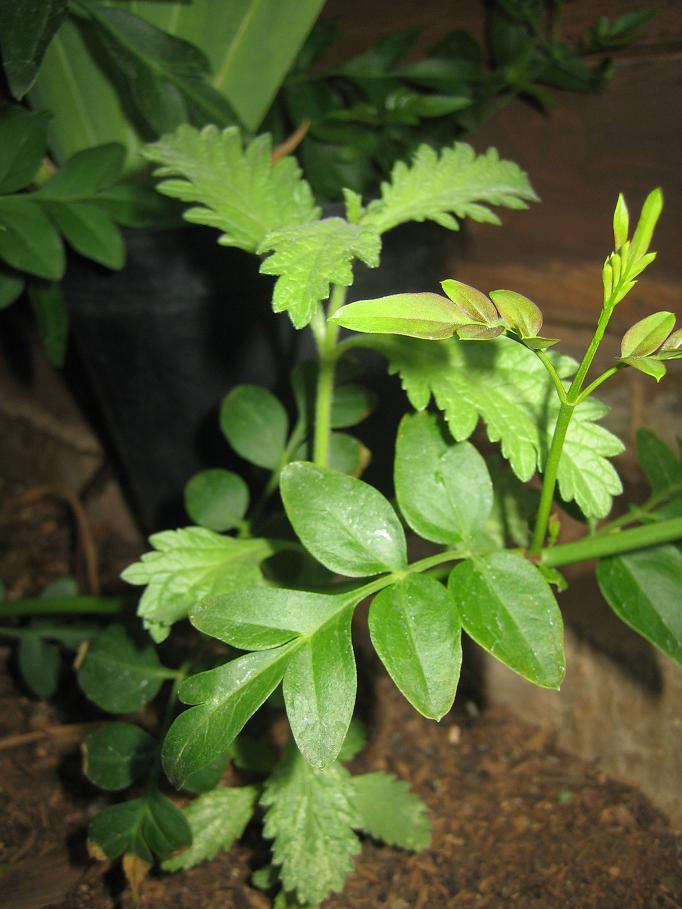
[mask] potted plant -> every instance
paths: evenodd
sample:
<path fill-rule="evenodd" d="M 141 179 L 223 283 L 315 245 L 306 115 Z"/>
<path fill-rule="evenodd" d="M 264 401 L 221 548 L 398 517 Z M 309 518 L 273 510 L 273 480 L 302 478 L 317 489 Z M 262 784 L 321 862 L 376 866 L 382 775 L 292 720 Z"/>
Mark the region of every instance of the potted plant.
<path fill-rule="evenodd" d="M 7 306 L 27 289 L 48 354 L 54 363 L 63 362 L 70 314 L 84 363 L 132 485 L 139 520 L 146 528 L 163 525 L 164 515 L 177 519 L 177 496 L 187 474 L 219 457 L 216 437 L 205 430 L 225 386 L 265 374 L 269 385 L 283 385 L 293 337 L 279 325 L 269 338 L 252 331 L 253 320 L 243 319 L 238 334 L 227 331 L 222 287 L 213 278 L 224 261 L 231 273 L 233 294 L 251 299 L 263 316 L 269 303 L 248 260 L 236 253 L 228 262 L 195 231 L 168 231 L 179 223 L 178 211 L 152 192 L 139 151 L 142 143 L 184 123 L 238 124 L 251 133 L 265 121 L 284 153 L 299 141 L 306 177 L 321 200 L 339 199 L 342 186 L 373 193 L 396 159 L 408 158 L 421 140 L 435 145 L 469 134 L 498 108 L 520 95 L 548 107 L 547 85 L 578 91 L 597 90 L 609 75 L 607 51 L 635 39 L 649 12 L 601 21 L 581 43 L 571 47 L 560 38 L 560 4 L 555 4 L 551 31 L 544 31 L 542 4 L 494 3 L 489 10 L 489 53 L 468 36 L 456 32 L 412 63 L 408 57 L 416 34 L 398 33 L 340 64 L 325 68 L 320 57 L 332 39 L 333 27 L 323 19 L 303 43 L 321 9 L 320 0 L 288 5 L 254 2 L 219 10 L 207 2 L 126 4 L 51 4 L 50 15 L 36 17 L 30 4 L 6 0 L 0 6 L 0 44 L 10 94 L 28 102 L 28 108 L 6 106 L 0 113 L 0 139 L 8 152 L 0 178 L 0 259 L 0 305 Z M 66 267 L 64 243 L 80 255 L 61 286 Z M 158 382 L 171 392 L 172 408 L 150 391 Z M 195 428 L 181 443 L 176 432 L 177 419 Z M 599 63 L 587 65 L 584 54 L 600 52 Z M 144 400 L 135 391 L 141 384 L 150 389 Z M 174 457 L 162 457 L 172 444 Z M 434 281 L 441 263 L 434 261 Z M 165 319 L 171 307 L 177 318 Z"/>
<path fill-rule="evenodd" d="M 79 682 L 87 696 L 108 713 L 128 714 L 154 699 L 168 679 L 167 705 L 157 739 L 135 724 L 114 722 L 92 733 L 84 744 L 86 773 L 94 784 L 119 792 L 142 778 L 141 793 L 96 815 L 88 833 L 94 856 L 122 860 L 135 888 L 155 859 L 168 871 L 190 867 L 229 847 L 258 809 L 263 811 L 265 837 L 272 841 L 272 864 L 255 873 L 254 884 L 274 892 L 278 908 L 317 905 L 344 885 L 362 832 L 409 850 L 425 847 L 431 834 L 423 807 L 402 781 L 378 772 L 353 777 L 342 764 L 361 747 L 363 735 L 353 716 L 357 685 L 350 619 L 367 602 L 370 640 L 385 669 L 412 707 L 438 721 L 453 705 L 462 659 L 462 633 L 533 685 L 559 689 L 565 672 L 561 613 L 555 592 L 565 589 L 562 567 L 597 558 L 597 578 L 606 602 L 623 621 L 678 663 L 682 645 L 679 615 L 682 466 L 679 457 L 649 431 L 638 435 L 638 455 L 653 492 L 642 507 L 608 519 L 621 482 L 611 460 L 623 445 L 599 423 L 606 410 L 593 393 L 624 370 L 636 368 L 660 382 L 668 362 L 681 358 L 681 336 L 671 312 L 652 313 L 625 332 L 618 360 L 596 377 L 590 369 L 613 312 L 655 257 L 650 244 L 663 201 L 659 189 L 648 195 L 634 229 L 622 196 L 615 207 L 613 251 L 604 260 L 601 303 L 594 334 L 579 364 L 553 350 L 558 340 L 542 336 L 542 313 L 533 301 L 507 288 L 486 294 L 446 276 L 441 288 L 345 303 L 355 260 L 377 267 L 383 236 L 406 218 L 431 219 L 453 229 L 462 215 L 491 219 L 490 203 L 519 207 L 534 196 L 523 172 L 491 151 L 480 157 L 462 143 L 437 154 L 424 145 L 410 163 L 398 164 L 379 198 L 366 205 L 354 191 L 346 192 L 346 217 L 319 218 L 312 195 L 292 158 L 272 164 L 267 136 L 245 144 L 237 130 L 183 127 L 144 152 L 157 166 L 161 191 L 192 205 L 192 218 L 219 228 L 225 241 L 265 255 L 261 270 L 277 276 L 272 305 L 314 336 L 317 358 L 291 374 L 296 414 L 292 425 L 286 407 L 266 389 L 243 384 L 229 392 L 221 407 L 220 424 L 228 444 L 245 461 L 262 470 L 257 496 L 235 472 L 211 469 L 192 478 L 186 489 L 187 508 L 195 524 L 151 536 L 151 550 L 123 573 L 126 581 L 145 587 L 138 612 L 155 642 L 179 642 L 181 661 L 168 666 L 134 629 L 115 623 L 92 637 L 78 659 Z M 370 405 L 352 353 L 367 348 L 380 352 L 400 379 L 410 401 L 395 438 L 395 505 L 360 477 L 369 455 L 354 437 L 337 431 L 362 421 Z M 241 730 L 265 702 L 286 711 L 291 738 L 280 754 Z M 492 469 L 469 438 L 480 420 L 508 465 Z M 589 520 L 584 538 L 568 544 L 557 541 L 564 506 Z M 234 788 L 220 784 L 228 760 L 253 773 L 259 782 Z M 436 546 L 432 554 L 415 560 L 408 557 L 405 530 Z M 162 790 L 163 774 L 192 801 L 180 810 Z M 215 193 L 215 161 L 222 160 L 221 192 Z M 540 493 L 524 485 L 538 474 Z"/>

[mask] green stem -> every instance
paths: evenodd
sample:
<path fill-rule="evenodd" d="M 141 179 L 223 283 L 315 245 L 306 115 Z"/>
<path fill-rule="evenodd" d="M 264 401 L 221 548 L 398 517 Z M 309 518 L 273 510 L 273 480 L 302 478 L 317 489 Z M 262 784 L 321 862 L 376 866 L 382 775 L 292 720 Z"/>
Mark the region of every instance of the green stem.
<path fill-rule="evenodd" d="M 682 491 L 682 483 L 678 484 L 674 484 L 667 488 L 665 492 L 649 497 L 642 505 L 633 508 L 628 512 L 600 527 L 592 536 L 605 536 L 632 523 L 640 523 L 651 519 L 651 512 L 657 507 Z"/>
<path fill-rule="evenodd" d="M 316 392 L 314 442 L 314 461 L 318 466 L 328 467 L 331 429 L 331 411 L 333 400 L 334 377 L 338 353 L 336 347 L 339 327 L 326 320 L 323 334 L 318 343 L 320 362 Z M 345 287 L 334 285 L 328 307 L 327 318 L 331 317 L 344 303 L 346 292 Z"/>
<path fill-rule="evenodd" d="M 550 359 L 544 351 L 540 350 L 535 350 L 534 352 L 538 358 L 543 363 L 553 382 L 559 399 L 562 404 L 566 402 L 567 398 L 563 383 Z"/>
<path fill-rule="evenodd" d="M 562 544 L 542 550 L 541 557 L 542 564 L 551 567 L 559 567 L 598 558 L 625 553 L 634 550 L 676 541 L 682 539 L 682 518 L 672 519 L 604 536 L 590 536 L 575 542 Z"/>
<path fill-rule="evenodd" d="M 577 403 L 584 381 L 603 338 L 614 307 L 607 303 L 601 313 L 597 325 L 595 332 L 573 379 L 567 396 L 569 401 Z"/>
<path fill-rule="evenodd" d="M 127 612 L 135 605 L 136 599 L 132 597 L 110 597 L 76 596 L 74 597 L 38 597 L 0 603 L 0 619 L 14 617 L 45 615 L 73 615 L 77 614 L 100 615 L 118 614 Z"/>
<path fill-rule="evenodd" d="M 577 400 L 578 405 L 587 398 L 600 386 L 608 379 L 617 373 L 625 364 L 620 363 L 608 369 L 598 377 L 586 388 L 582 390 Z"/>
<path fill-rule="evenodd" d="M 530 555 L 538 555 L 542 549 L 553 502 L 560 461 L 567 432 L 573 413 L 575 404 L 565 401 L 561 405 L 545 468 L 540 502 L 535 522 L 534 532 L 530 549 Z"/>

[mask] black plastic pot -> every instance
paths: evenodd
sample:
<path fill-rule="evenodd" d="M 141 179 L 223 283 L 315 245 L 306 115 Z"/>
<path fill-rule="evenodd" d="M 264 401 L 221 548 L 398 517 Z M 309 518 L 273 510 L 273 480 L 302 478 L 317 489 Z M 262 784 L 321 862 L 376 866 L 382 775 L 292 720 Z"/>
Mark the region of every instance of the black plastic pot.
<path fill-rule="evenodd" d="M 181 492 L 190 475 L 206 466 L 229 465 L 231 455 L 216 425 L 220 401 L 234 384 L 258 383 L 275 390 L 285 390 L 293 362 L 314 355 L 310 332 L 295 332 L 286 314 L 274 316 L 270 308 L 272 279 L 259 275 L 257 258 L 216 244 L 213 231 L 191 228 L 165 232 L 130 231 L 127 237 L 128 263 L 120 273 L 107 273 L 83 261 L 69 269 L 65 287 L 77 349 L 122 466 L 141 525 L 146 531 L 184 521 Z M 374 271 L 360 266 L 350 300 L 409 290 L 437 289 L 438 281 L 450 274 L 456 236 L 433 225 L 407 225 L 386 235 L 381 269 Z"/>

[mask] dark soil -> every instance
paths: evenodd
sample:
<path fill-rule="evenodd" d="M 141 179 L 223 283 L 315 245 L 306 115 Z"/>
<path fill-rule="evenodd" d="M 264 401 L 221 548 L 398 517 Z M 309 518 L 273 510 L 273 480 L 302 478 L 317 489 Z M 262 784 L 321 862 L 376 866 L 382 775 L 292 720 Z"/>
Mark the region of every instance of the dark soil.
<path fill-rule="evenodd" d="M 411 709 L 388 680 L 379 674 L 370 710 L 371 740 L 353 770 L 387 769 L 408 780 L 429 805 L 433 828 L 433 847 L 417 856 L 366 841 L 344 893 L 327 900 L 326 909 L 507 909 L 668 909 L 682 906 L 681 842 L 663 816 L 637 791 L 605 777 L 587 763 L 558 751 L 549 735 L 500 710 L 477 709 L 473 695 L 467 693 L 441 725 L 426 721 Z M 118 866 L 88 860 L 84 845 L 87 821 L 111 799 L 88 785 L 80 773 L 78 745 L 88 726 L 18 744 L 10 737 L 67 724 L 92 722 L 98 718 L 70 685 L 67 671 L 60 702 L 37 702 L 23 695 L 13 675 L 6 647 L 0 681 L 0 905 L 6 909 L 34 909 L 51 906 L 67 909 L 131 909 L 133 903 Z M 248 886 L 251 872 L 267 860 L 255 826 L 247 831 L 246 842 L 206 865 L 171 876 L 150 876 L 141 901 L 144 909 L 269 909 L 272 899 Z M 69 572 L 73 549 L 71 532 L 58 507 L 46 503 L 20 513 L 0 516 L 3 533 L 11 528 L 14 545 L 0 552 L 0 572 L 13 596 L 38 593 L 43 583 Z M 105 536 L 98 541 L 106 563 L 105 582 L 113 590 L 118 569 L 135 554 Z"/>

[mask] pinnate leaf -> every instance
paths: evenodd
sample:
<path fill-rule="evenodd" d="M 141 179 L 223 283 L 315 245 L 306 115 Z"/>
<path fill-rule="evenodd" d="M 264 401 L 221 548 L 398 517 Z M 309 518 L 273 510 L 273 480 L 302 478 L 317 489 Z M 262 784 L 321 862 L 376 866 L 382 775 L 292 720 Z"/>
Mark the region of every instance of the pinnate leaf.
<path fill-rule="evenodd" d="M 373 645 L 392 679 L 412 706 L 426 717 L 439 720 L 449 711 L 454 700 L 460 673 L 462 655 L 460 635 L 461 625 L 454 600 L 442 584 L 427 575 L 415 574 L 381 591 L 374 599 L 369 609 L 369 629 Z"/>
<path fill-rule="evenodd" d="M 431 841 L 431 829 L 425 805 L 422 800 L 410 791 L 408 784 L 387 773 L 376 772 L 357 776 L 352 778 L 352 803 L 359 817 L 359 825 L 362 830 L 374 838 L 396 847 L 416 851 L 427 848 Z"/>
<path fill-rule="evenodd" d="M 543 468 L 558 413 L 559 403 L 545 370 L 532 352 L 510 338 L 499 338 L 485 345 L 472 345 L 453 340 L 438 344 L 397 338 L 376 337 L 372 345 L 388 357 L 391 372 L 399 372 L 410 402 L 418 410 L 424 409 L 433 395 L 438 406 L 444 413 L 451 433 L 458 442 L 468 438 L 474 430 L 480 417 L 485 421 L 489 440 L 501 442 L 502 453 L 520 480 L 526 481 Z M 559 484 L 562 498 L 567 501 L 575 500 L 587 517 L 602 517 L 610 510 L 613 496 L 623 490 L 614 466 L 606 459 L 622 452 L 623 446 L 615 436 L 596 423 L 609 409 L 592 397 L 575 408 L 559 467 Z M 575 370 L 575 361 L 550 354 L 560 377 L 565 378 Z"/>
<path fill-rule="evenodd" d="M 0 10 L 0 44 L 4 71 L 12 94 L 15 98 L 20 99 L 28 92 L 38 75 L 44 54 L 53 36 L 58 29 L 67 13 L 67 0 L 42 0 L 37 4 L 31 0 L 13 0 L 3 4 Z"/>
<path fill-rule="evenodd" d="M 381 243 L 379 235 L 373 229 L 350 223 L 341 218 L 332 217 L 310 223 L 289 225 L 270 232 L 257 249 L 260 253 L 271 252 L 261 265 L 261 273 L 278 276 L 273 295 L 273 308 L 275 312 L 288 312 L 295 327 L 300 329 L 309 324 L 320 302 L 329 296 L 331 284 L 350 286 L 353 280 L 352 261 L 357 258 L 370 267 L 378 266 Z"/>
<path fill-rule="evenodd" d="M 63 245 L 58 232 L 39 204 L 31 200 L 26 194 L 22 196 L 0 198 L 0 258 L 6 261 L 12 267 L 48 281 L 59 281 L 63 276 L 66 262 Z"/>
<path fill-rule="evenodd" d="M 147 585 L 137 610 L 156 640 L 163 640 L 172 624 L 186 617 L 191 607 L 207 596 L 228 590 L 235 586 L 255 586 L 263 580 L 258 564 L 272 554 L 271 546 L 263 539 L 238 539 L 220 535 L 206 528 L 188 527 L 156 534 L 149 538 L 154 550 L 143 555 L 140 561 L 129 566 L 122 574 L 123 579 L 134 585 Z"/>
<path fill-rule="evenodd" d="M 639 321 L 629 329 L 624 336 L 621 343 L 621 357 L 625 358 L 634 357 L 646 357 L 656 352 L 673 330 L 676 319 L 675 315 L 670 312 L 661 311 L 650 315 Z"/>
<path fill-rule="evenodd" d="M 599 562 L 597 568 L 597 579 L 602 593 L 613 610 L 623 621 L 673 660 L 682 665 L 682 611 L 679 606 L 682 601 L 682 552 L 673 545 L 663 545 L 608 558 Z"/>
<path fill-rule="evenodd" d="M 317 905 L 331 893 L 342 891 L 347 875 L 353 870 L 352 857 L 360 851 L 360 843 L 352 827 L 357 826 L 358 817 L 352 803 L 353 790 L 351 775 L 340 765 L 335 763 L 322 772 L 309 765 L 295 747 L 289 746 L 274 773 L 267 781 L 261 803 L 266 808 L 264 834 L 273 841 L 273 862 L 280 867 L 280 876 L 285 890 L 296 893 L 301 902 Z"/>
<path fill-rule="evenodd" d="M 499 218 L 490 210 L 489 205 L 499 205 L 514 209 L 527 208 L 526 203 L 537 199 L 524 172 L 514 163 L 500 159 L 496 150 L 491 147 L 486 153 L 477 156 L 471 146 L 457 142 L 452 148 L 445 148 L 438 152 L 426 145 L 419 146 L 410 165 L 399 161 L 393 168 L 390 181 L 381 184 L 381 199 L 370 202 L 361 221 L 382 233 L 406 221 L 432 220 L 449 229 L 458 229 L 458 219 L 469 217 L 477 221 L 499 224 Z"/>
<path fill-rule="evenodd" d="M 7 105 L 0 111 L 0 193 L 11 193 L 23 188 L 31 181 L 41 164 L 45 152 L 46 142 L 46 120 L 43 116 L 20 107 Z M 0 45 L 2 42 L 2 29 L 0 24 Z"/>
<path fill-rule="evenodd" d="M 157 744 L 154 738 L 141 727 L 129 723 L 110 723 L 96 730 L 88 735 L 82 745 L 83 757 L 83 772 L 90 781 L 100 788 L 111 791 L 115 791 L 127 788 L 146 771 L 156 754 Z"/>
<path fill-rule="evenodd" d="M 491 291 L 490 295 L 507 328 L 517 333 L 522 338 L 534 338 L 538 336 L 543 324 L 542 314 L 536 304 L 523 295 L 514 291 L 504 290 Z"/>
<path fill-rule="evenodd" d="M 235 788 L 220 788 L 204 793 L 190 803 L 182 812 L 191 829 L 192 837 L 192 845 L 177 855 L 167 859 L 162 864 L 162 868 L 167 871 L 176 871 L 186 869 L 213 858 L 221 851 L 229 849 L 234 842 L 240 838 L 253 814 L 258 796 L 258 790 L 254 785 Z"/>
<path fill-rule="evenodd" d="M 351 577 L 365 577 L 403 568 L 406 564 L 406 542 L 401 524 L 391 505 L 380 492 L 362 481 L 306 462 L 295 462 L 284 467 L 281 477 L 281 492 L 287 514 L 299 538 L 308 551 L 330 570 Z"/>
<path fill-rule="evenodd" d="M 448 587 L 456 603 L 464 630 L 481 646 L 519 675 L 542 687 L 558 689 L 564 676 L 563 629 L 561 613 L 549 586 L 535 566 L 516 553 L 505 551 L 493 553 L 460 563 L 451 571 Z"/>
<path fill-rule="evenodd" d="M 216 126 L 207 126 L 200 131 L 184 123 L 174 133 L 145 148 L 145 157 L 159 165 L 155 175 L 166 178 L 158 186 L 161 193 L 183 201 L 198 203 L 184 214 L 188 221 L 214 227 L 222 232 L 220 243 L 255 252 L 270 232 L 289 225 L 301 224 L 314 220 L 318 215 L 309 186 L 301 179 L 299 167 L 290 155 L 272 165 L 271 160 L 271 142 L 268 136 L 260 136 L 244 147 L 238 128 L 230 127 L 221 132 Z"/>
<path fill-rule="evenodd" d="M 178 788 L 182 787 L 190 775 L 211 763 L 226 751 L 248 720 L 280 683 L 296 645 L 285 646 L 261 652 L 250 653 L 216 668 L 200 673 L 185 680 L 179 688 L 180 699 L 187 704 L 195 705 L 178 716 L 171 726 L 164 741 L 162 753 L 164 769 L 172 783 Z"/>

